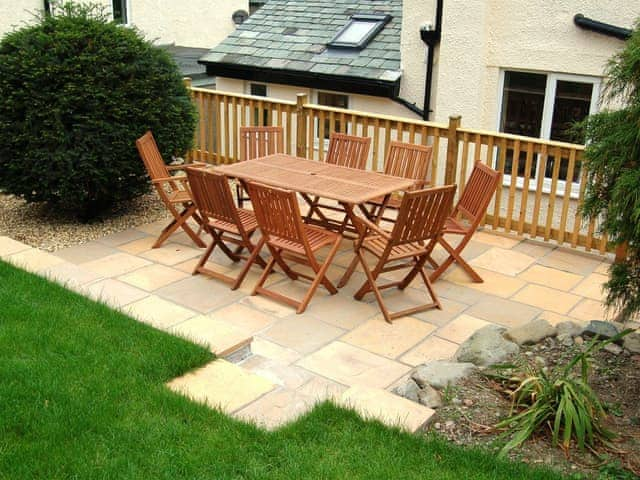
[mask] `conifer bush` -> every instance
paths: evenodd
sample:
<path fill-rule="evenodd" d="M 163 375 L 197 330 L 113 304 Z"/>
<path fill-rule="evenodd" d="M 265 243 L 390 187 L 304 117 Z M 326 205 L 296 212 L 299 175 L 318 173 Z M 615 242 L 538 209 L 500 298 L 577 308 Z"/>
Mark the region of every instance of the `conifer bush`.
<path fill-rule="evenodd" d="M 42 15 L 35 24 L 8 33 L 0 42 L 0 190 L 23 197 L 30 202 L 49 202 L 74 212 L 85 219 L 95 216 L 113 203 L 133 198 L 148 189 L 144 167 L 135 148 L 135 139 L 151 129 L 165 158 L 182 154 L 190 147 L 196 122 L 195 111 L 175 63 L 166 52 L 146 41 L 136 29 L 122 27 L 108 20 L 100 6 L 66 3 L 56 8 L 56 15 Z"/>
<path fill-rule="evenodd" d="M 626 246 L 626 255 L 610 268 L 610 278 L 606 285 L 608 306 L 615 310 L 620 320 L 626 320 L 640 314 L 640 21 L 637 21 L 632 35 L 627 41 L 624 48 L 610 60 L 606 71 L 607 81 L 604 99 L 615 105 L 621 104 L 622 108 L 604 110 L 587 118 L 581 126 L 587 140 L 584 163 L 588 176 L 583 211 L 586 217 L 601 220 L 602 229 L 615 246 Z"/>

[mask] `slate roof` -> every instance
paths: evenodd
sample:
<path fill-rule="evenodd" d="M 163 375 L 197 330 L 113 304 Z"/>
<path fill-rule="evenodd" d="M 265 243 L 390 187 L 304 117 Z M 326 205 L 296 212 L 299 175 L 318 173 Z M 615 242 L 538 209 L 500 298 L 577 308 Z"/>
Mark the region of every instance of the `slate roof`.
<path fill-rule="evenodd" d="M 364 78 L 384 82 L 397 82 L 400 77 L 400 37 L 402 18 L 402 0 L 270 0 L 221 43 L 200 59 L 200 63 L 212 65 L 217 64 L 231 64 L 241 66 L 253 66 L 262 69 L 271 69 Z M 362 51 L 327 48 L 327 44 L 348 21 L 353 14 L 389 14 L 393 18 Z M 216 74 L 215 69 L 210 69 L 209 73 Z"/>

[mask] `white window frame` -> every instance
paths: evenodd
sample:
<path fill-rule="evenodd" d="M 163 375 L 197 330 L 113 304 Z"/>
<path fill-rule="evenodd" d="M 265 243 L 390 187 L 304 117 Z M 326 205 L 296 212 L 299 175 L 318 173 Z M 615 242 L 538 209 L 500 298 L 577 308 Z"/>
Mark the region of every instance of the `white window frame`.
<path fill-rule="evenodd" d="M 554 104 L 558 81 L 567 81 L 593 84 L 589 115 L 597 113 L 602 81 L 601 77 L 572 74 L 534 71 L 507 68 L 500 69 L 499 88 L 499 99 L 498 104 L 496 130 L 500 131 L 503 110 L 505 77 L 507 71 L 546 75 L 545 95 L 541 127 L 540 138 L 544 140 L 550 140 Z M 571 182 L 571 189 L 570 194 L 571 198 L 579 198 L 580 182 Z M 530 180 L 537 180 L 539 175 L 545 175 L 540 169 L 539 154 L 534 160 L 536 170 Z M 556 194 L 563 196 L 566 188 L 566 181 L 558 178 Z M 544 176 L 543 185 L 543 193 L 550 193 L 552 180 Z M 503 184 L 507 186 L 511 185 L 511 175 L 505 172 L 503 176 Z M 524 183 L 523 178 L 518 176 L 516 180 L 516 187 L 522 190 Z M 534 191 L 537 182 L 530 182 L 529 190 Z M 494 165 L 497 160 L 496 153 L 494 153 Z"/>

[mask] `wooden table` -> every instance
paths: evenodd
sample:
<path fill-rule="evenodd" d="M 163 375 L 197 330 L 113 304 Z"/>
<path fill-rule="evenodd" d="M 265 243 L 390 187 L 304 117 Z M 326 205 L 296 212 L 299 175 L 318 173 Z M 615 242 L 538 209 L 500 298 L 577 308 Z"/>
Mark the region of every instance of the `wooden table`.
<path fill-rule="evenodd" d="M 299 192 L 309 204 L 309 194 L 337 201 L 341 204 L 348 216 L 353 220 L 354 214 L 353 207 L 382 196 L 385 206 L 392 192 L 408 189 L 415 184 L 414 180 L 386 175 L 380 173 L 343 167 L 284 154 L 276 154 L 242 162 L 214 167 L 215 170 L 244 181 L 254 181 Z"/>

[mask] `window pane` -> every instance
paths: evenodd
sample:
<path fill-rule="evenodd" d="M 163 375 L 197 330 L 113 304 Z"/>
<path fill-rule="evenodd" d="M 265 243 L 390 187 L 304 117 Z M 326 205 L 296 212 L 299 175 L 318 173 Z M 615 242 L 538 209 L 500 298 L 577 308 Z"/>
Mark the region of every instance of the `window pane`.
<path fill-rule="evenodd" d="M 250 88 L 250 94 L 256 96 L 267 96 L 267 86 L 263 84 L 259 84 L 251 83 Z"/>
<path fill-rule="evenodd" d="M 501 122 L 500 131 L 507 133 L 535 137 L 539 137 L 541 133 L 542 120 L 546 87 L 546 75 L 521 72 L 512 72 L 505 72 Z M 513 150 L 508 150 L 506 155 L 505 168 L 505 174 L 510 175 L 512 171 L 513 159 Z M 526 152 L 521 152 L 518 164 L 518 176 L 525 176 Z"/>
<path fill-rule="evenodd" d="M 348 96 L 344 95 L 334 94 L 326 92 L 318 92 L 318 104 L 326 106 L 347 109 L 348 107 Z M 331 122 L 329 118 L 326 118 L 324 122 L 324 136 L 327 140 L 330 135 Z M 342 126 L 339 120 L 335 119 L 334 124 L 334 131 L 342 132 Z M 318 126 L 318 135 L 319 133 L 319 124 Z"/>
<path fill-rule="evenodd" d="M 557 83 L 550 137 L 553 140 L 572 143 L 584 143 L 584 138 L 577 138 L 570 131 L 572 125 L 584 119 L 589 113 L 594 84 L 581 82 L 559 81 Z M 558 179 L 567 181 L 568 159 L 564 158 L 560 163 Z M 549 156 L 545 172 L 545 177 L 552 178 L 555 161 L 554 156 Z M 580 176 L 581 164 L 575 164 L 572 182 L 578 182 Z"/>
<path fill-rule="evenodd" d="M 113 16 L 115 22 L 118 23 L 125 24 L 127 23 L 126 0 L 112 0 Z"/>
<path fill-rule="evenodd" d="M 352 20 L 343 32 L 332 41 L 335 42 L 355 44 L 360 43 L 380 22 L 374 21 Z"/>

